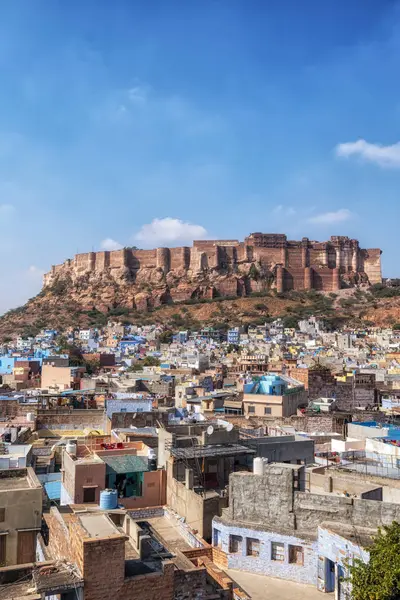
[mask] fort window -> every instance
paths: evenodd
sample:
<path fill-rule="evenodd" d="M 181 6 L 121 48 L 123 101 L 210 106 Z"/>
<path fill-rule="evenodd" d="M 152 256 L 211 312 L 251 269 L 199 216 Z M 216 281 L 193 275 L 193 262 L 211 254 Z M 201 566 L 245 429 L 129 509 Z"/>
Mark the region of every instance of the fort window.
<path fill-rule="evenodd" d="M 232 553 L 240 553 L 242 548 L 242 542 L 243 540 L 241 536 L 234 535 L 230 535 L 229 546 L 229 552 Z"/>
<path fill-rule="evenodd" d="M 3 507 L 4 508 L 0 508 L 0 522 L 4 522 L 5 520 L 5 508 Z"/>
<path fill-rule="evenodd" d="M 271 545 L 271 560 L 283 562 L 284 560 L 284 545 L 280 543 L 276 542 L 272 542 Z"/>
<path fill-rule="evenodd" d="M 303 566 L 304 564 L 304 551 L 303 547 L 299 546 L 289 545 L 289 563 L 294 564 L 298 564 L 296 565 Z"/>
<path fill-rule="evenodd" d="M 247 538 L 246 545 L 246 552 L 247 556 L 249 556 L 258 557 L 260 553 L 260 542 L 258 539 L 252 538 Z"/>
<path fill-rule="evenodd" d="M 264 407 L 264 414 L 271 414 L 271 407 Z"/>
<path fill-rule="evenodd" d="M 248 406 L 248 413 L 255 413 L 255 407 L 253 406 Z"/>

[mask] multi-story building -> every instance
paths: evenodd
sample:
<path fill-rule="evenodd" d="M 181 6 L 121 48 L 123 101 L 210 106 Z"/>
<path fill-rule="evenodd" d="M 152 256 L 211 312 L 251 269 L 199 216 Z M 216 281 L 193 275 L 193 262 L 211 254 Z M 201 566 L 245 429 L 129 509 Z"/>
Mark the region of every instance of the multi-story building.
<path fill-rule="evenodd" d="M 41 528 L 42 512 L 42 503 L 43 489 L 32 468 L 25 468 L 0 470 L 0 564 L 4 566 L 29 563 L 36 561 L 36 537 Z"/>
<path fill-rule="evenodd" d="M 229 329 L 227 333 L 227 342 L 230 344 L 239 344 L 240 340 L 240 331 L 239 327 L 235 327 L 230 329 Z"/>
<path fill-rule="evenodd" d="M 271 375 L 265 375 L 250 383 L 244 383 L 243 406 L 245 415 L 260 417 L 286 417 L 296 414 L 298 408 L 307 404 L 307 399 L 304 386 L 299 382 L 285 376 Z"/>

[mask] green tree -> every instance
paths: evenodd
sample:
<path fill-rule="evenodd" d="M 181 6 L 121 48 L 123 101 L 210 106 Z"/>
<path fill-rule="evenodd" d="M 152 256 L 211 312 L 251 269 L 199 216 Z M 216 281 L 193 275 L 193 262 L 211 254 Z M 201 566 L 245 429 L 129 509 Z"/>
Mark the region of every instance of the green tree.
<path fill-rule="evenodd" d="M 100 362 L 97 360 L 84 360 L 84 365 L 86 369 L 86 371 L 88 375 L 92 375 L 98 372 L 100 368 Z"/>
<path fill-rule="evenodd" d="M 394 522 L 389 526 L 385 526 L 379 529 L 377 534 L 374 539 L 373 544 L 369 549 L 370 559 L 368 563 L 365 563 L 359 559 L 355 561 L 354 565 L 350 567 L 350 575 L 349 580 L 352 587 L 352 600 L 398 600 L 400 597 L 400 523 Z"/>
<path fill-rule="evenodd" d="M 143 366 L 159 366 L 160 364 L 160 363 L 159 359 L 153 356 L 146 356 L 142 362 Z"/>
<path fill-rule="evenodd" d="M 252 264 L 249 271 L 249 278 L 254 280 L 257 281 L 258 281 L 259 277 L 259 271 L 257 267 L 253 262 Z"/>
<path fill-rule="evenodd" d="M 173 332 L 170 330 L 165 330 L 167 331 L 162 332 L 159 337 L 159 341 L 162 343 L 170 343 L 172 342 Z"/>

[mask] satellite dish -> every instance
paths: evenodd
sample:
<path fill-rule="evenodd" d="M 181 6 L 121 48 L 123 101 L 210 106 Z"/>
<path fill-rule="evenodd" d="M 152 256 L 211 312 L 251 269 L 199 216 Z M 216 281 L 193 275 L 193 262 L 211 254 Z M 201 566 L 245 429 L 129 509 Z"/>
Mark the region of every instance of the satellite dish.
<path fill-rule="evenodd" d="M 207 429 L 207 433 L 208 435 L 212 435 L 212 434 L 214 431 L 214 429 L 212 425 L 210 425 Z"/>
<path fill-rule="evenodd" d="M 233 424 L 229 422 L 226 428 L 226 429 L 228 432 L 232 431 L 233 427 Z"/>

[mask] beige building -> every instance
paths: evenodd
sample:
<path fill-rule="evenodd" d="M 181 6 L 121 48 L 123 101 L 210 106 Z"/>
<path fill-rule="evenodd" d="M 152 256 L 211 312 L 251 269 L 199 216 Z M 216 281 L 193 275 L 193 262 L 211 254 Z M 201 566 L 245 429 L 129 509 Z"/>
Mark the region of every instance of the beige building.
<path fill-rule="evenodd" d="M 282 376 L 274 374 L 270 374 L 252 380 L 251 382 L 244 384 L 243 405 L 243 412 L 245 416 L 266 417 L 288 417 L 296 414 L 299 407 L 307 405 L 307 394 L 303 384 L 296 380 L 286 376 Z"/>
<path fill-rule="evenodd" d="M 49 364 L 45 364 L 42 366 L 41 387 L 47 389 L 56 388 L 60 390 L 73 389 L 80 389 L 80 381 L 85 371 L 84 367 L 60 367 Z"/>
<path fill-rule="evenodd" d="M 245 415 L 260 417 L 287 417 L 296 414 L 299 407 L 307 403 L 306 393 L 303 387 L 298 390 L 286 395 L 277 396 L 265 395 L 245 394 L 243 400 L 243 411 Z"/>
<path fill-rule="evenodd" d="M 8 566 L 36 562 L 36 537 L 41 528 L 42 514 L 42 487 L 32 468 L 0 470 L 0 566 Z"/>

